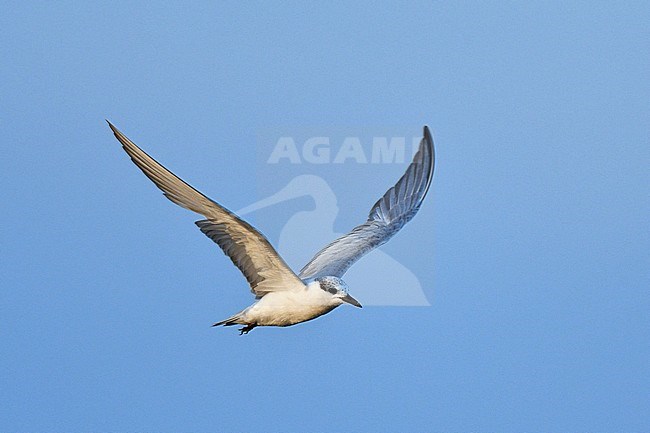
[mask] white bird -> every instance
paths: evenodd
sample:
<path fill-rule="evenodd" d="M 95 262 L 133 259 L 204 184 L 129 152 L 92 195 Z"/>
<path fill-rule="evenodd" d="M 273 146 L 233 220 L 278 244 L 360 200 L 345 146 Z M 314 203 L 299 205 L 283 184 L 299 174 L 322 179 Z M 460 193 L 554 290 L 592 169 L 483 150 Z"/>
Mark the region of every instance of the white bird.
<path fill-rule="evenodd" d="M 335 240 L 317 253 L 298 275 L 294 273 L 260 232 L 225 208 L 193 188 L 157 162 L 108 122 L 114 134 L 133 161 L 143 172 L 173 203 L 203 215 L 206 219 L 195 222 L 201 231 L 218 244 L 247 280 L 256 299 L 253 304 L 225 320 L 218 322 L 212 326 L 245 325 L 238 330 L 244 335 L 257 326 L 289 326 L 314 319 L 345 303 L 360 307 L 360 303 L 349 294 L 347 285 L 341 278 L 352 264 L 370 251 L 386 242 L 408 222 L 412 219 L 419 209 L 431 183 L 434 167 L 434 153 L 433 140 L 428 127 L 424 127 L 424 136 L 412 161 L 405 173 L 372 207 L 367 220 L 347 234 Z"/>

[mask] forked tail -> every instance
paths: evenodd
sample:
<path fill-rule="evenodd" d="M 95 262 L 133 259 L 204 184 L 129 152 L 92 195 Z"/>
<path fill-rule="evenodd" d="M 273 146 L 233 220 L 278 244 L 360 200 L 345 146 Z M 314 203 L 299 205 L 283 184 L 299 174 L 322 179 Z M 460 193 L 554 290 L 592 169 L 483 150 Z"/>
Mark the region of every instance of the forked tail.
<path fill-rule="evenodd" d="M 238 324 L 247 325 L 239 329 L 241 335 L 246 334 L 258 325 L 254 324 L 248 323 L 243 319 L 242 312 L 241 312 L 223 321 L 218 322 L 212 325 L 213 327 L 222 325 L 225 326 L 230 326 Z"/>
<path fill-rule="evenodd" d="M 213 327 L 222 325 L 225 326 L 232 326 L 237 324 L 241 324 L 246 325 L 246 324 L 242 319 L 241 313 L 238 313 L 225 320 L 215 323 L 212 325 Z"/>

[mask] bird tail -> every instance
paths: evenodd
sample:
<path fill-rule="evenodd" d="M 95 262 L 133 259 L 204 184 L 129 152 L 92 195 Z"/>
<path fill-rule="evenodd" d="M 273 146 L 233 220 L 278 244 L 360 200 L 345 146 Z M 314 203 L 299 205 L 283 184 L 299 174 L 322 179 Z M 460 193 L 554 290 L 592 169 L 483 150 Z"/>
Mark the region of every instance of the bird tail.
<path fill-rule="evenodd" d="M 225 320 L 215 323 L 212 325 L 213 327 L 222 325 L 225 326 L 232 326 L 238 324 L 246 325 L 247 323 L 243 321 L 243 318 L 241 312 L 236 314 Z"/>

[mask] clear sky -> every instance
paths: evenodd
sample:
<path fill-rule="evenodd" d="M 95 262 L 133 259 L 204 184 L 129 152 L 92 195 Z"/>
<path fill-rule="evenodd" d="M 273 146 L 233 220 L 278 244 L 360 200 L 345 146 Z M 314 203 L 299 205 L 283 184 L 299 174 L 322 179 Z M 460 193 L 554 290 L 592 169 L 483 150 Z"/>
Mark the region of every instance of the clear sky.
<path fill-rule="evenodd" d="M 0 430 L 4 432 L 216 432 L 406 431 L 475 432 L 626 432 L 650 430 L 650 257 L 649 220 L 650 150 L 650 11 L 647 2 L 351 2 L 268 2 L 152 3 L 118 2 L 15 2 L 0 13 L 0 106 L 2 205 L 0 232 Z M 209 327 L 252 302 L 244 279 L 211 241 L 192 224 L 198 217 L 168 202 L 130 162 L 108 130 L 107 117 L 138 144 L 199 189 L 235 211 L 276 190 L 263 191 L 259 153 L 268 131 L 391 129 L 413 137 L 428 123 L 436 138 L 437 168 L 431 191 L 418 216 L 381 251 L 405 264 L 417 277 L 432 306 L 341 308 L 312 322 L 289 328 L 257 329 L 241 338 L 235 329 Z M 333 229 L 340 233 L 363 221 L 372 203 L 399 177 L 406 164 L 344 165 L 335 192 L 340 210 Z M 277 243 L 281 221 L 311 203 L 305 198 L 250 214 L 255 225 Z"/>

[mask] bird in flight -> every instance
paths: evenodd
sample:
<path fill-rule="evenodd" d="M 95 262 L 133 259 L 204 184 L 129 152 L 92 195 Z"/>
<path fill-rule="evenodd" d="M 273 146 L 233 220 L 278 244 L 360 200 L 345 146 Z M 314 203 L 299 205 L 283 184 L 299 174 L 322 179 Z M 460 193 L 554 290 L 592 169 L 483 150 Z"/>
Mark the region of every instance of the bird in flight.
<path fill-rule="evenodd" d="M 298 274 L 291 270 L 269 242 L 259 231 L 230 211 L 192 187 L 156 161 L 107 121 L 115 136 L 137 167 L 174 203 L 206 217 L 195 223 L 201 231 L 216 243 L 245 277 L 256 300 L 253 304 L 225 320 L 217 322 L 213 326 L 245 325 L 239 329 L 240 335 L 246 334 L 257 326 L 289 326 L 314 319 L 329 312 L 345 303 L 361 308 L 361 304 L 349 294 L 347 285 L 341 278 L 351 265 L 373 249 L 385 243 L 407 223 L 418 211 L 427 193 L 433 176 L 435 158 L 433 140 L 428 127 L 424 127 L 423 137 L 411 163 L 402 177 L 372 207 L 365 222 L 321 249 L 302 269 Z"/>

